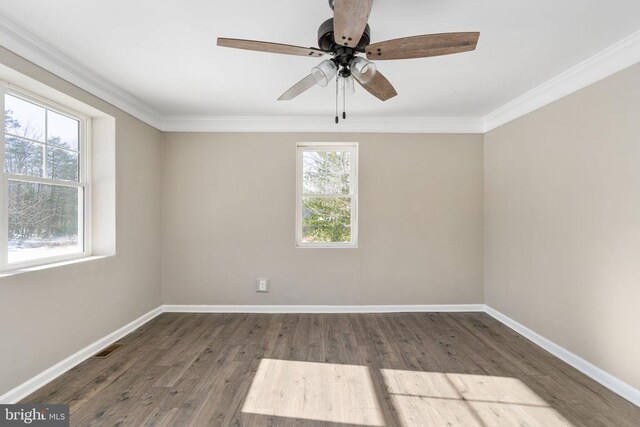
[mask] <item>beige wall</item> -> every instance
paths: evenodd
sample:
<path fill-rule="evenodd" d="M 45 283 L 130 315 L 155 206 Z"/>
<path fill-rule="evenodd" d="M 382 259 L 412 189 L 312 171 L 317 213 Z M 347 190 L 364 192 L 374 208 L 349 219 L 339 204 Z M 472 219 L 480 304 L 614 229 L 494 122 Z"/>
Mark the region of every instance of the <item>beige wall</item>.
<path fill-rule="evenodd" d="M 164 147 L 164 286 L 164 303 L 171 304 L 446 304 L 483 303 L 483 196 L 482 135 L 294 134 L 207 134 L 167 133 Z M 359 141 L 359 249 L 296 249 L 294 236 L 295 220 L 295 143 L 305 141 Z M 255 277 L 271 277 L 271 291 L 268 295 L 255 293 Z"/>
<path fill-rule="evenodd" d="M 636 66 L 495 130 L 484 136 L 476 135 L 302 134 L 218 134 L 162 133 L 1 48 L 0 62 L 116 117 L 117 256 L 0 278 L 0 394 L 161 304 L 451 304 L 486 303 L 632 385 L 639 388 L 640 255 L 640 66 Z M 308 141 L 360 141 L 360 240 L 358 249 L 295 249 L 295 143 Z M 271 294 L 256 294 L 253 279 L 266 276 L 272 279 Z"/>
<path fill-rule="evenodd" d="M 96 340 L 103 337 L 161 304 L 161 198 L 162 136 L 160 132 L 50 74 L 5 50 L 0 47 L 0 62 L 16 70 L 116 117 L 116 189 L 117 256 L 0 278 L 0 395 L 53 365 Z"/>
<path fill-rule="evenodd" d="M 487 134 L 485 140 L 485 295 L 487 304 L 635 387 L 640 386 L 640 65 L 628 69 Z"/>

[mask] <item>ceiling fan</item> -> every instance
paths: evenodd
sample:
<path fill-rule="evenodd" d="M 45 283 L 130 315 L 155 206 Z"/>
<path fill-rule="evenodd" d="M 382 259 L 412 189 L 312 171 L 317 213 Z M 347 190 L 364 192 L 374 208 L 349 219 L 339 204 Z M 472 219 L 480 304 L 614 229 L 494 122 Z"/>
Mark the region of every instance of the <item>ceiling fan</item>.
<path fill-rule="evenodd" d="M 327 54 L 333 56 L 312 68 L 311 73 L 286 91 L 278 100 L 291 100 L 315 85 L 326 87 L 335 77 L 336 81 L 336 123 L 338 123 L 337 105 L 340 91 L 343 99 L 343 119 L 347 117 L 344 111 L 344 97 L 347 92 L 353 91 L 353 78 L 372 95 L 384 102 L 398 94 L 391 83 L 378 71 L 376 65 L 370 60 L 390 60 L 420 58 L 452 54 L 475 50 L 479 37 L 479 32 L 461 32 L 421 35 L 396 39 L 370 44 L 370 28 L 367 22 L 373 5 L 373 0 L 329 0 L 329 4 L 334 12 L 333 18 L 326 20 L 318 29 L 318 48 L 307 48 L 291 45 L 249 40 L 225 38 L 218 38 L 217 46 L 274 53 L 314 57 L 321 57 Z M 366 54 L 366 58 L 359 54 Z"/>

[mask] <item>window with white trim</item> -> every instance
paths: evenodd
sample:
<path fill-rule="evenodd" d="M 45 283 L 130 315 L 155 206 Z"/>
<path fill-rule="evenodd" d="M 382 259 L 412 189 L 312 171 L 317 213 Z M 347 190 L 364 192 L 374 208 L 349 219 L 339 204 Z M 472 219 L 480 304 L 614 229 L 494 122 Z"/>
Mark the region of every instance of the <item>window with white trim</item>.
<path fill-rule="evenodd" d="M 1 173 L 0 205 L 2 209 L 0 243 L 0 270 L 5 270 L 40 265 L 82 257 L 90 254 L 88 236 L 89 210 L 88 133 L 89 119 L 65 108 L 5 84 L 1 88 L 1 95 L 3 131 L 0 135 L 0 158 L 4 166 Z"/>
<path fill-rule="evenodd" d="M 323 248 L 357 248 L 358 156 L 358 143 L 299 143 L 297 147 L 297 192 L 296 215 L 296 247 Z"/>

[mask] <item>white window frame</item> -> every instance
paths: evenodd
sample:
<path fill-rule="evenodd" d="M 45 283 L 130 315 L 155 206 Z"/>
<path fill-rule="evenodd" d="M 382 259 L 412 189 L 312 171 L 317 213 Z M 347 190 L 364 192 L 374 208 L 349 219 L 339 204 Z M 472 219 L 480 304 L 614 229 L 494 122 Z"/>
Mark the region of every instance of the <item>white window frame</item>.
<path fill-rule="evenodd" d="M 297 248 L 341 248 L 352 249 L 358 247 L 358 143 L 354 142 L 310 143 L 307 142 L 303 143 L 297 143 L 296 164 L 296 222 L 295 239 Z M 316 243 L 304 242 L 302 236 L 302 199 L 309 196 L 314 197 L 351 197 L 351 242 L 328 242 Z M 303 195 L 303 153 L 306 151 L 350 151 L 352 159 L 351 166 L 350 194 L 322 195 Z"/>
<path fill-rule="evenodd" d="M 91 236 L 91 172 L 90 168 L 91 152 L 91 119 L 83 114 L 15 86 L 8 82 L 0 81 L 0 110 L 2 114 L 0 118 L 0 181 L 0 206 L 2 210 L 0 225 L 0 271 L 4 272 L 48 265 L 88 257 L 92 255 Z M 84 195 L 82 202 L 79 207 L 78 222 L 78 238 L 83 244 L 83 251 L 67 255 L 45 257 L 22 262 L 8 263 L 8 202 L 7 198 L 8 186 L 10 180 L 78 188 L 82 188 Z M 4 126 L 5 94 L 11 95 L 65 116 L 78 120 L 79 124 L 79 178 L 78 182 L 53 179 L 44 177 L 37 177 L 9 174 L 5 172 L 5 133 Z"/>

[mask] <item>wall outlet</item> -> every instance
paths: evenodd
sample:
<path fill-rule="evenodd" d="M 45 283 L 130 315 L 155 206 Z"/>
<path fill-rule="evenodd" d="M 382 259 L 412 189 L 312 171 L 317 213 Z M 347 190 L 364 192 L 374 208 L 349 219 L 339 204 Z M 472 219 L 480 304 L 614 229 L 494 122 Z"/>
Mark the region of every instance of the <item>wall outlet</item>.
<path fill-rule="evenodd" d="M 256 281 L 256 292 L 269 292 L 270 290 L 270 279 L 266 278 L 257 278 Z"/>

